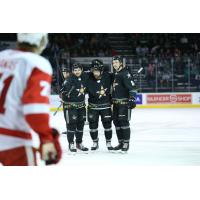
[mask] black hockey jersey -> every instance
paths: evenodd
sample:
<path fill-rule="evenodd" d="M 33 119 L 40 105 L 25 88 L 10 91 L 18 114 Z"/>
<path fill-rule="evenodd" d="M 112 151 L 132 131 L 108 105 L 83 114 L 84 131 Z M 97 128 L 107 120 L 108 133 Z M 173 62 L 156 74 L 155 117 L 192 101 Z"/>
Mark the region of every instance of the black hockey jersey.
<path fill-rule="evenodd" d="M 76 77 L 76 76 L 72 74 L 67 80 L 66 79 L 63 85 L 63 88 L 61 89 L 62 99 L 65 103 L 84 103 L 85 101 L 86 85 L 87 75 L 86 75 L 83 73 L 80 77 Z"/>
<path fill-rule="evenodd" d="M 112 99 L 115 100 L 128 100 L 128 99 L 136 96 L 136 87 L 132 76 L 126 68 L 123 68 L 122 70 L 113 74 L 112 93 Z"/>
<path fill-rule="evenodd" d="M 101 108 L 108 107 L 111 105 L 111 90 L 112 80 L 112 76 L 110 73 L 106 72 L 105 71 L 102 75 L 101 79 L 98 80 L 94 78 L 93 74 L 91 72 L 87 81 L 87 92 L 89 96 L 88 102 L 90 107 L 94 106 L 95 107 Z"/>

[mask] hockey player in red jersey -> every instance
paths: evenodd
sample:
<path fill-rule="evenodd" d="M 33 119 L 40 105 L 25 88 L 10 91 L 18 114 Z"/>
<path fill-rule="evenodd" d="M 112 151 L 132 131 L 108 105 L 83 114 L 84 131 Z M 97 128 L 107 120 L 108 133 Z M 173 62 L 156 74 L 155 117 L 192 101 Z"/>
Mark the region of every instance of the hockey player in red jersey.
<path fill-rule="evenodd" d="M 61 157 L 61 148 L 58 140 L 59 136 L 58 131 L 49 126 L 49 99 L 52 74 L 52 69 L 50 63 L 44 58 L 39 55 L 46 47 L 48 40 L 47 34 L 43 33 L 17 33 L 18 48 L 15 50 L 7 50 L 0 52 L 0 164 L 8 166 L 22 166 L 37 165 L 36 158 L 36 151 L 32 143 L 32 137 L 33 131 L 38 134 L 40 141 L 40 146 L 39 151 L 42 159 L 48 164 L 57 164 Z"/>

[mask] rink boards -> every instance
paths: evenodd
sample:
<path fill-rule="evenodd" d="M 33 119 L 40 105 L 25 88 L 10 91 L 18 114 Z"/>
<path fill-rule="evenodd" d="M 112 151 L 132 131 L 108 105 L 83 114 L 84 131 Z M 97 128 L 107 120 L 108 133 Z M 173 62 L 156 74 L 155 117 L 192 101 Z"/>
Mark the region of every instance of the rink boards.
<path fill-rule="evenodd" d="M 197 93 L 145 93 L 141 93 L 137 95 L 137 108 L 200 108 L 200 92 L 195 92 Z M 51 111 L 54 111 L 59 107 L 60 103 L 60 99 L 58 95 L 51 95 L 50 99 Z M 58 109 L 61 110 L 62 110 L 62 106 Z"/>

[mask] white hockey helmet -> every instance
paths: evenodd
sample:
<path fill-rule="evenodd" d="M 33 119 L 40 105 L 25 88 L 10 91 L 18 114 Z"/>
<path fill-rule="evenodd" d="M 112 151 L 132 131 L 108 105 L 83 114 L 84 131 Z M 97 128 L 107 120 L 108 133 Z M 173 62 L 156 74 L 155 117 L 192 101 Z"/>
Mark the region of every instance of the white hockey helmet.
<path fill-rule="evenodd" d="M 20 43 L 27 43 L 31 45 L 37 45 L 35 46 L 40 47 L 40 49 L 41 53 L 46 47 L 48 43 L 48 34 L 46 33 L 18 33 L 17 36 L 17 41 Z M 41 47 L 41 42 L 44 37 L 44 43 Z"/>

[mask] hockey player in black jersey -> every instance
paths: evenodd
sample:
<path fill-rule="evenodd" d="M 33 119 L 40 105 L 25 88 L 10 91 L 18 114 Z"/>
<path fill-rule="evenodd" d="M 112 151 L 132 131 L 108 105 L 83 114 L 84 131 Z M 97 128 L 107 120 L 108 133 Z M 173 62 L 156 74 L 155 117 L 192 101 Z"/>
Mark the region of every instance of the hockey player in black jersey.
<path fill-rule="evenodd" d="M 63 67 L 61 70 L 61 74 L 62 72 L 61 77 L 62 83 L 60 91 L 60 94 L 59 96 L 62 100 L 62 93 L 64 89 L 65 84 L 67 83 L 67 79 L 69 78 L 70 74 L 70 69 L 68 68 Z M 64 118 L 66 122 L 66 114 L 64 106 L 64 103 L 63 105 L 63 108 Z M 66 130 L 65 132 L 62 132 L 62 134 L 67 134 Z"/>
<path fill-rule="evenodd" d="M 112 122 L 111 103 L 110 91 L 111 85 L 112 84 L 111 75 L 108 73 L 104 72 L 103 65 L 102 61 L 96 59 L 92 61 L 92 65 L 91 72 L 88 79 L 87 84 L 87 91 L 89 96 L 88 103 L 88 119 L 90 131 L 90 134 L 93 141 L 93 145 L 91 148 L 93 151 L 98 149 L 99 147 L 98 140 L 99 142 L 98 135 L 98 128 L 99 116 L 101 116 L 101 120 L 104 128 L 105 137 L 106 139 L 106 143 L 108 150 L 112 150 L 114 148 L 111 146 L 112 130 L 111 126 Z"/>
<path fill-rule="evenodd" d="M 129 123 L 131 116 L 131 109 L 135 108 L 136 106 L 136 87 L 132 76 L 129 72 L 123 65 L 123 60 L 121 56 L 114 56 L 112 59 L 112 65 L 115 71 L 113 75 L 113 87 L 112 91 L 113 113 L 113 120 L 116 130 L 116 132 L 119 143 L 115 148 L 114 146 L 114 150 L 122 150 L 123 152 L 127 152 L 129 148 L 130 132 L 130 128 Z"/>
<path fill-rule="evenodd" d="M 63 88 L 61 92 L 62 94 L 62 98 L 64 106 L 64 110 L 65 114 L 67 129 L 67 137 L 69 144 L 69 150 L 72 152 L 76 152 L 77 150 L 78 149 L 82 151 L 88 151 L 88 148 L 84 147 L 82 143 L 83 133 L 84 124 L 86 117 L 85 101 L 86 79 L 87 79 L 83 72 L 82 66 L 79 64 L 74 64 L 72 67 L 72 73 L 68 79 L 66 80 Z M 74 135 L 76 138 L 76 148 L 74 145 Z"/>
<path fill-rule="evenodd" d="M 60 77 L 60 79 L 62 82 L 61 88 L 64 86 L 65 82 L 68 78 L 70 75 L 70 69 L 65 67 L 64 66 L 61 70 L 61 74 L 62 73 Z"/>

